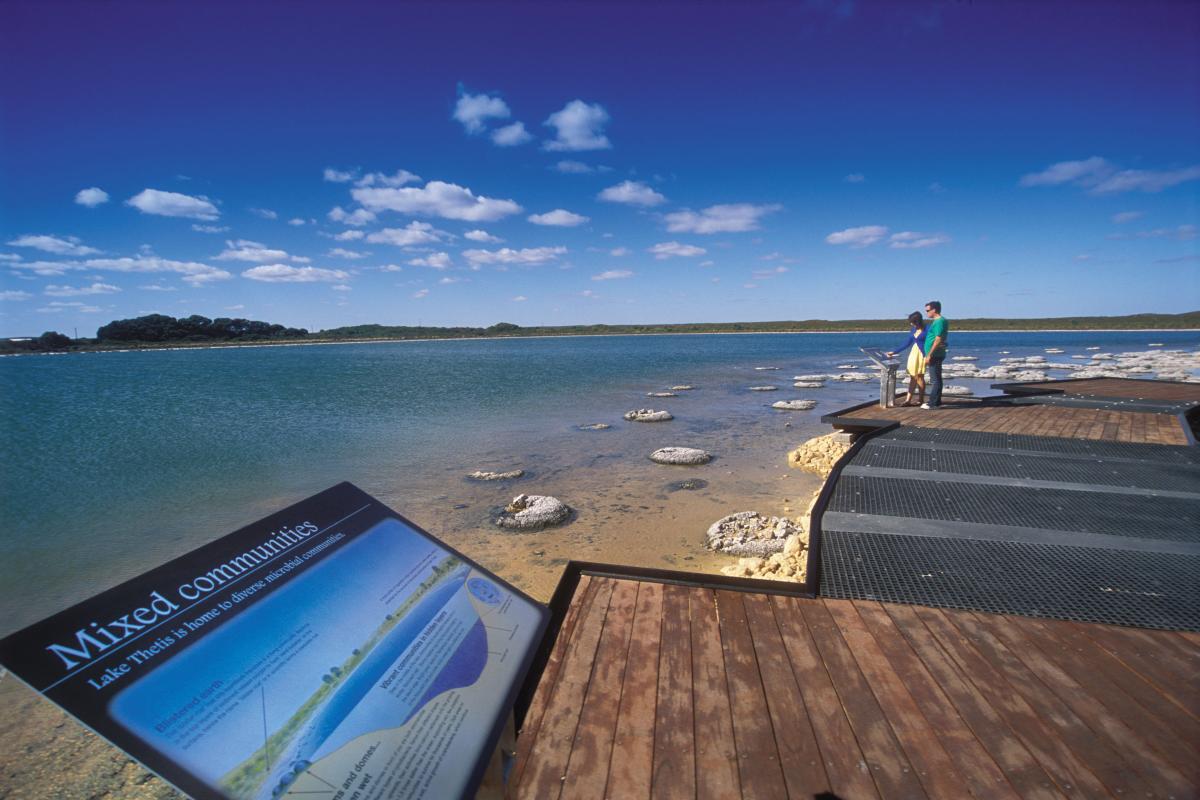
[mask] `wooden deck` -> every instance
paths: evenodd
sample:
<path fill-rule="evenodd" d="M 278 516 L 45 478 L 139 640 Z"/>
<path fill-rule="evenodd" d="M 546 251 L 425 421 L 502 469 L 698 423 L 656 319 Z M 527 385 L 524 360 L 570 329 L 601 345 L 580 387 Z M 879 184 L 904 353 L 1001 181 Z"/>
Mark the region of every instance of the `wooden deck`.
<path fill-rule="evenodd" d="M 935 428 L 1172 445 L 1188 445 L 1189 441 L 1177 414 L 1083 408 L 1049 405 L 1008 405 L 947 397 L 942 407 L 932 410 L 909 407 L 882 408 L 875 404 L 828 418 L 836 428 L 854 427 L 854 420 L 891 420 L 916 427 Z"/>
<path fill-rule="evenodd" d="M 1082 396 L 1200 403 L 1200 384 L 1194 384 L 1159 381 L 1106 378 L 1087 379 L 1011 384 L 1025 389 L 1044 390 Z"/>
<path fill-rule="evenodd" d="M 1194 797 L 1200 794 L 1200 636 L 862 601 L 806 599 L 585 575 L 581 578 L 524 722 L 508 793 L 512 798 L 811 798 L 824 792 L 840 798 Z"/>

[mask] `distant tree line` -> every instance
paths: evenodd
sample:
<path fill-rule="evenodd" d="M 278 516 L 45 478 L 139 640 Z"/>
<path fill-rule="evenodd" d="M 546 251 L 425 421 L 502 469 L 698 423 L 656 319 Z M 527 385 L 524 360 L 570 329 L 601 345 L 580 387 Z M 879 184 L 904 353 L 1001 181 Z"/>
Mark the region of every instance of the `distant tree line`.
<path fill-rule="evenodd" d="M 307 337 L 307 330 L 287 327 L 281 325 L 238 318 L 222 318 L 212 319 L 199 315 L 177 319 L 166 315 L 153 314 L 131 319 L 116 320 L 98 329 L 97 336 L 98 341 L 135 342 L 193 342 L 298 338 Z"/>

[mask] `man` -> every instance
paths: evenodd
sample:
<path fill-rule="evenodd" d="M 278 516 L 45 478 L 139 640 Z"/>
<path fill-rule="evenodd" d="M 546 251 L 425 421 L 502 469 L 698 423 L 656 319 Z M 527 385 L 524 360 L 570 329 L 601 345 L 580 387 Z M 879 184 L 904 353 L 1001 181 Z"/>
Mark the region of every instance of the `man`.
<path fill-rule="evenodd" d="M 925 352 L 927 368 L 930 375 L 928 401 L 919 407 L 926 410 L 941 406 L 942 400 L 943 378 L 942 369 L 947 350 L 948 322 L 941 314 L 941 301 L 933 300 L 926 303 L 925 310 L 929 322 L 926 328 L 925 343 Z"/>

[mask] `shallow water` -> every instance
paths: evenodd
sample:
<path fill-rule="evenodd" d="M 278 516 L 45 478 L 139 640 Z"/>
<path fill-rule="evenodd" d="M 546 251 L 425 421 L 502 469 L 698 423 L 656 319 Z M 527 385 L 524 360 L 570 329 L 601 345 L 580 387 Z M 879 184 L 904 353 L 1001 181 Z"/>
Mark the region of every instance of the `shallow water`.
<path fill-rule="evenodd" d="M 738 510 L 801 513 L 818 479 L 786 468 L 785 453 L 810 436 L 827 431 L 819 416 L 878 395 L 877 383 L 828 383 L 823 389 L 792 389 L 792 375 L 838 372 L 837 364 L 866 363 L 857 346 L 896 347 L 905 333 L 888 334 L 777 334 L 589 337 L 100 353 L 0 359 L 0 508 L 5 558 L 0 561 L 0 634 L 10 632 L 342 480 L 352 481 L 439 537 L 544 600 L 568 558 L 714 571 L 730 559 L 705 552 L 702 534 L 713 520 Z M 952 334 L 953 355 L 980 355 L 979 367 L 995 363 L 1001 349 L 1020 356 L 1063 346 L 1062 360 L 1090 345 L 1119 353 L 1162 341 L 1166 348 L 1196 349 L 1200 336 L 1194 332 Z M 577 511 L 569 526 L 534 534 L 501 533 L 490 521 L 498 509 L 520 492 L 557 495 Z M 716 456 L 702 467 L 666 467 L 648 461 L 650 451 L 668 445 L 702 447 Z M 641 407 L 667 408 L 677 419 L 666 423 L 627 423 L 621 414 Z M 523 479 L 492 483 L 467 481 L 468 471 L 519 469 L 528 472 Z M 775 412 L 770 402 L 803 397 L 819 400 L 813 412 Z M 645 397 L 679 383 L 697 387 L 674 398 Z M 670 484 L 695 476 L 708 482 L 702 489 L 672 491 Z M 579 431 L 578 424 L 609 422 L 609 431 Z M 989 381 L 952 380 L 985 394 Z M 777 392 L 750 393 L 748 386 L 778 384 Z"/>

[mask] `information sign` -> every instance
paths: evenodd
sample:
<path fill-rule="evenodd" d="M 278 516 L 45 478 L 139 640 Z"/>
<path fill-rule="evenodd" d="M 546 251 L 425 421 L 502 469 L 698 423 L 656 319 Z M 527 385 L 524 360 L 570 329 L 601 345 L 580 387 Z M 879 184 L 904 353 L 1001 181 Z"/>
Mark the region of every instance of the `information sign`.
<path fill-rule="evenodd" d="M 343 483 L 16 633 L 0 642 L 0 661 L 26 683 L 189 795 L 199 798 L 341 800 L 469 796 L 479 782 L 547 623 L 546 609 L 347 482 Z"/>

